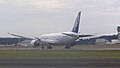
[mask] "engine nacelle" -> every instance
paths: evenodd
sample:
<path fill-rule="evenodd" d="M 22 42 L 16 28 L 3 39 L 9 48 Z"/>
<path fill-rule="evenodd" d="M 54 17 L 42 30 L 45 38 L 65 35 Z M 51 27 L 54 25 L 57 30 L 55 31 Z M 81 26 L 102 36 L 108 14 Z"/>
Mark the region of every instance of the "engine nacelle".
<path fill-rule="evenodd" d="M 38 40 L 32 40 L 30 43 L 31 45 L 35 47 L 40 46 L 40 41 Z"/>

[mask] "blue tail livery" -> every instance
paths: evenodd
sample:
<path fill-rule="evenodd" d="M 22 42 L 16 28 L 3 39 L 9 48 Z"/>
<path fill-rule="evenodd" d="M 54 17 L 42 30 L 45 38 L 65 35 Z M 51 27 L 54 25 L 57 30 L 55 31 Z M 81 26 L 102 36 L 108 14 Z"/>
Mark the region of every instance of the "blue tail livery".
<path fill-rule="evenodd" d="M 79 29 L 79 25 L 80 21 L 81 11 L 80 11 L 77 16 L 76 21 L 75 19 L 75 23 L 73 27 L 72 32 L 78 33 Z"/>

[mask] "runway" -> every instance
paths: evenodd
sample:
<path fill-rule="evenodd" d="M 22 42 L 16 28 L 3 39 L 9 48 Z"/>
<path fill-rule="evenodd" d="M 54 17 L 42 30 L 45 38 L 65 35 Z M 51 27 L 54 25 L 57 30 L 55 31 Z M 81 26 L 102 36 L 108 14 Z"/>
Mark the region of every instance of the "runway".
<path fill-rule="evenodd" d="M 120 68 L 120 59 L 0 59 L 0 68 Z"/>
<path fill-rule="evenodd" d="M 47 49 L 47 47 L 44 48 L 46 49 L 41 49 L 41 47 L 37 47 L 23 46 L 2 46 L 1 45 L 0 50 L 120 50 L 120 45 L 76 45 L 74 46 L 69 49 L 65 49 L 64 46 L 53 46 L 53 49 Z"/>

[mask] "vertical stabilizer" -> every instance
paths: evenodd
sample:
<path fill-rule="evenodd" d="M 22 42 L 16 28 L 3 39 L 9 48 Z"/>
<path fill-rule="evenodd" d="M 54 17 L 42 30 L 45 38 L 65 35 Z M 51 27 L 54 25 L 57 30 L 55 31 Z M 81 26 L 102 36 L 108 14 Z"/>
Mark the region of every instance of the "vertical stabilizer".
<path fill-rule="evenodd" d="M 80 11 L 77 16 L 76 21 L 75 19 L 75 23 L 73 27 L 72 32 L 78 33 L 79 29 L 79 25 L 80 21 L 81 11 Z"/>

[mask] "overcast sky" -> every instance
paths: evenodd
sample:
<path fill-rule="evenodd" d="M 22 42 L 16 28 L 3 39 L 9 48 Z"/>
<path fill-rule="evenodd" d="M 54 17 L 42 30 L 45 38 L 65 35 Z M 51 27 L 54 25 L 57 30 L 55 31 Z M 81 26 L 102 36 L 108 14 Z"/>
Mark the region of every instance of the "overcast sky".
<path fill-rule="evenodd" d="M 14 33 L 30 37 L 34 37 L 39 36 L 43 34 L 50 33 L 58 32 L 62 32 L 71 31 L 72 28 L 77 14 L 79 11 L 83 11 L 82 12 L 80 27 L 80 33 L 83 34 L 103 34 L 116 33 L 116 27 L 120 25 L 120 0 L 0 0 L 0 36 L 10 36 L 6 33 L 9 32 Z"/>

